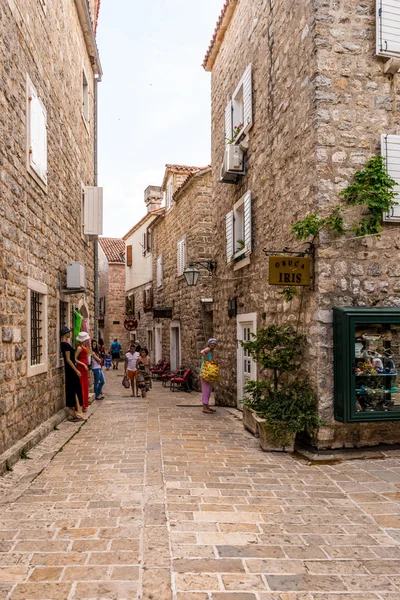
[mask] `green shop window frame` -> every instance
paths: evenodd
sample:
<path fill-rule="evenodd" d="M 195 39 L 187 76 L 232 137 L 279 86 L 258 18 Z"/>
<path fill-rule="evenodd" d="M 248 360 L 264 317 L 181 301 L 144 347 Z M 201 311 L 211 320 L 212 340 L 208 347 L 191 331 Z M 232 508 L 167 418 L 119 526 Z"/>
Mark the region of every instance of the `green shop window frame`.
<path fill-rule="evenodd" d="M 400 372 L 399 350 L 400 346 L 400 308 L 366 307 L 333 307 L 334 345 L 334 414 L 337 421 L 346 423 L 380 421 L 400 421 Z M 372 344 L 385 344 L 384 350 L 385 360 L 382 356 L 382 350 L 375 348 L 371 350 Z"/>

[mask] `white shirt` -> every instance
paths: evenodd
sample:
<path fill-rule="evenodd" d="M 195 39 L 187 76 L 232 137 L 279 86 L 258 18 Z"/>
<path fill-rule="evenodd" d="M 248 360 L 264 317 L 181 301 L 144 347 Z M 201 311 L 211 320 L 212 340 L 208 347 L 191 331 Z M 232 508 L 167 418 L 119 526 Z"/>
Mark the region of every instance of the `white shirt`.
<path fill-rule="evenodd" d="M 132 371 L 136 370 L 136 364 L 138 359 L 140 355 L 140 353 L 135 351 L 133 354 L 129 352 L 126 354 L 126 358 L 128 362 L 127 370 L 131 370 Z"/>

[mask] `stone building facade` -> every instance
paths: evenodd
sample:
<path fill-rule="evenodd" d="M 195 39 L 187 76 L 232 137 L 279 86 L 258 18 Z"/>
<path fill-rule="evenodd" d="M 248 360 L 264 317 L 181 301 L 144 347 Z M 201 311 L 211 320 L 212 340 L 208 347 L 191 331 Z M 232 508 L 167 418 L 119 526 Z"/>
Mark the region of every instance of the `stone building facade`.
<path fill-rule="evenodd" d="M 216 231 L 214 252 L 218 258 L 216 284 L 213 291 L 215 333 L 220 341 L 218 352 L 222 365 L 222 381 L 217 391 L 217 402 L 228 405 L 241 404 L 245 380 L 258 376 L 256 368 L 237 346 L 237 339 L 245 339 L 259 327 L 291 322 L 307 335 L 308 347 L 304 368 L 311 376 L 319 401 L 319 412 L 329 426 L 321 428 L 316 444 L 321 448 L 360 445 L 400 441 L 398 423 L 340 423 L 334 419 L 332 307 L 337 306 L 400 306 L 399 222 L 392 218 L 385 222 L 382 236 L 353 239 L 352 233 L 338 239 L 325 232 L 316 242 L 313 290 L 305 287 L 300 296 L 287 304 L 279 293 L 283 288 L 268 285 L 268 259 L 263 251 L 306 250 L 307 244 L 296 241 L 290 231 L 293 224 L 316 210 L 323 216 L 340 202 L 338 194 L 369 158 L 381 152 L 381 134 L 398 134 L 400 125 L 397 74 L 385 73 L 385 59 L 376 55 L 376 1 L 338 0 L 315 2 L 226 0 L 203 65 L 212 75 L 212 146 L 213 200 Z M 234 143 L 240 144 L 245 154 L 245 175 L 238 177 L 235 186 L 220 183 L 222 161 L 227 148 L 227 139 L 235 135 L 234 127 L 243 125 Z M 232 228 L 232 219 L 239 224 L 240 232 Z"/>
<path fill-rule="evenodd" d="M 103 339 L 107 350 L 109 350 L 111 342 L 116 338 L 118 339 L 125 349 L 129 342 L 129 335 L 124 326 L 124 322 L 126 318 L 125 271 L 125 244 L 122 239 L 114 238 L 99 238 L 99 319 L 98 323 L 99 337 Z"/>
<path fill-rule="evenodd" d="M 135 224 L 123 238 L 125 245 L 125 288 L 127 317 L 133 319 L 135 325 L 128 335 L 130 341 L 134 341 L 148 347 L 151 355 L 153 351 L 152 326 L 152 308 L 153 304 L 152 293 L 152 242 L 150 227 L 155 218 L 164 211 L 161 206 L 163 199 L 163 192 L 159 186 L 149 186 L 145 191 L 144 196 L 147 213 L 139 222 Z"/>
<path fill-rule="evenodd" d="M 164 188 L 172 178 L 173 183 L 170 206 L 151 224 L 153 268 L 153 318 L 154 359 L 156 363 L 162 358 L 170 362 L 172 370 L 180 366 L 188 367 L 192 370 L 194 387 L 198 388 L 199 380 L 200 351 L 213 332 L 212 303 L 212 281 L 207 270 L 198 265 L 201 274 L 196 286 L 188 287 L 182 271 L 192 262 L 206 262 L 216 260 L 213 251 L 213 228 L 210 168 L 191 170 L 182 178 L 181 174 L 184 167 L 177 165 L 167 165 L 163 186 Z"/>
<path fill-rule="evenodd" d="M 63 364 L 60 358 L 59 333 L 61 325 L 72 325 L 72 309 L 77 308 L 85 318 L 90 330 L 94 328 L 94 245 L 84 215 L 96 199 L 95 141 L 96 137 L 96 85 L 101 76 L 101 68 L 96 47 L 93 22 L 97 19 L 99 2 L 92 0 L 90 14 L 86 0 L 62 2 L 39 2 L 35 0 L 0 0 L 0 27 L 2 38 L 0 49 L 0 206 L 1 224 L 0 247 L 0 312 L 1 328 L 0 351 L 0 454 L 65 405 Z M 75 281 L 66 277 L 68 263 L 81 263 L 73 266 Z M 88 188 L 92 193 L 90 204 L 87 198 Z"/>

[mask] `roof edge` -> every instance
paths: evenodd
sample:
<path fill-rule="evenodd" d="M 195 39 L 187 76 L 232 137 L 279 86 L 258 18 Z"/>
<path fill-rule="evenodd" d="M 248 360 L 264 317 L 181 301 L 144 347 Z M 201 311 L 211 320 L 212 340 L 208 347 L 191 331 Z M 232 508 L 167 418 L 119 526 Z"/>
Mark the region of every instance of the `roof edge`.
<path fill-rule="evenodd" d="M 239 0 L 226 0 L 215 28 L 214 33 L 202 64 L 205 71 L 211 72 L 218 54 L 227 30 L 230 24 Z"/>
<path fill-rule="evenodd" d="M 191 183 L 196 179 L 194 178 L 200 177 L 212 171 L 211 165 L 208 166 L 196 172 L 189 174 L 187 178 L 185 179 L 181 185 L 175 192 L 173 195 L 173 201 L 177 200 L 180 195 L 184 192 L 189 185 Z"/>
<path fill-rule="evenodd" d="M 144 217 L 135 224 L 121 239 L 125 241 L 142 225 L 152 216 L 156 217 L 160 214 L 161 214 L 165 207 L 161 207 L 157 209 L 150 212 L 146 213 Z"/>
<path fill-rule="evenodd" d="M 86 46 L 91 61 L 94 74 L 97 75 L 97 80 L 101 81 L 103 73 L 95 37 L 95 32 L 91 18 L 88 5 L 86 0 L 75 0 L 75 4 L 77 11 Z"/>

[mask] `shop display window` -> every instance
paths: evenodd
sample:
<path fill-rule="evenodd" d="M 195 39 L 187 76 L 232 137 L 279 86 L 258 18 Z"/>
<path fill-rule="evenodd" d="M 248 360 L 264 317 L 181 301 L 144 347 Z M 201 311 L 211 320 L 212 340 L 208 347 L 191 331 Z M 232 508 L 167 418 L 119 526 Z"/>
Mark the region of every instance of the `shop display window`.
<path fill-rule="evenodd" d="M 343 422 L 364 421 L 400 420 L 400 380 L 398 376 L 400 365 L 400 309 L 353 307 L 352 308 L 334 308 L 335 395 L 335 418 Z"/>

